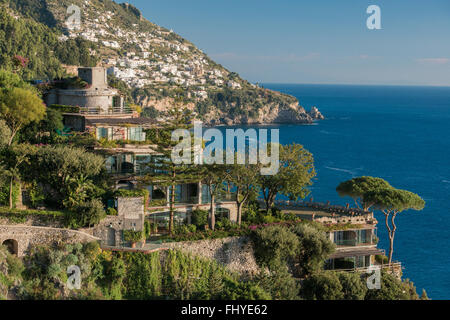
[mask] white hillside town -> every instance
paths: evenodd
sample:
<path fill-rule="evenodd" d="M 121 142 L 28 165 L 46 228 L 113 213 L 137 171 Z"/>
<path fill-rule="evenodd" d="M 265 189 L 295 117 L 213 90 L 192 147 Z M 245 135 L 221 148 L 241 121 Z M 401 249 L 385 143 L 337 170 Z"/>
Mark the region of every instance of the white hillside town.
<path fill-rule="evenodd" d="M 115 12 L 108 11 L 102 15 L 98 15 L 91 5 L 89 1 L 85 1 L 80 9 L 82 16 L 81 27 L 68 30 L 69 36 L 60 36 L 59 41 L 65 41 L 70 38 L 81 37 L 97 44 L 102 49 L 107 49 L 107 55 L 102 51 L 102 65 L 108 68 L 108 73 L 122 80 L 131 87 L 141 88 L 153 84 L 165 84 L 192 87 L 193 96 L 201 100 L 207 98 L 207 92 L 200 86 L 217 87 L 228 87 L 234 89 L 241 89 L 241 84 L 236 81 L 231 81 L 226 78 L 228 72 L 207 60 L 202 51 L 175 35 L 172 30 L 168 31 L 156 25 L 152 31 L 140 31 L 138 24 L 133 24 L 131 31 L 123 29 L 114 22 Z M 134 49 L 124 50 L 123 44 Z"/>

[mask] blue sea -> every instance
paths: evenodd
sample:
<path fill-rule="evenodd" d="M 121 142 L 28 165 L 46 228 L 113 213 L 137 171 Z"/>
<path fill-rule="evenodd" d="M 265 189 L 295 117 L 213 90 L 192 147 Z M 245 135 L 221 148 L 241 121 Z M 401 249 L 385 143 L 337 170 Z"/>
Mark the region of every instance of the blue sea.
<path fill-rule="evenodd" d="M 394 260 L 401 261 L 404 267 L 404 276 L 414 282 L 420 295 L 424 287 L 431 299 L 450 299 L 450 92 L 450 87 L 357 86 L 337 85 L 299 85 L 265 84 L 264 87 L 290 94 L 298 98 L 302 106 L 309 110 L 310 106 L 317 106 L 327 119 L 310 125 L 279 125 L 281 144 L 301 143 L 314 155 L 317 177 L 311 191 L 314 201 L 325 202 L 329 200 L 336 204 L 353 203 L 351 198 L 340 198 L 335 191 L 336 186 L 341 182 L 354 177 L 365 175 L 380 177 L 388 181 L 395 187 L 409 190 L 418 194 L 427 201 L 424 211 L 408 211 L 400 213 L 396 219 L 397 229 L 394 247 Z M 379 247 L 388 250 L 387 235 L 381 213 L 376 213 L 378 224 Z"/>

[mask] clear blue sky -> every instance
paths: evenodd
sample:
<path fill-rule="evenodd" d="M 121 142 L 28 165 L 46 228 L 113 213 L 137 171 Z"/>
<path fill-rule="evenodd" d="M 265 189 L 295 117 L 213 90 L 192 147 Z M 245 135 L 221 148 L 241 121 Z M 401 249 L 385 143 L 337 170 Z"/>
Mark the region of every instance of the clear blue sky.
<path fill-rule="evenodd" d="M 127 1 L 141 10 L 145 18 L 157 24 L 172 30 L 194 43 L 214 60 L 252 82 L 363 84 L 420 85 L 450 85 L 450 0 L 314 0 L 308 1 L 296 0 L 130 0 Z M 367 7 L 374 4 L 381 8 L 381 30 L 367 30 Z"/>

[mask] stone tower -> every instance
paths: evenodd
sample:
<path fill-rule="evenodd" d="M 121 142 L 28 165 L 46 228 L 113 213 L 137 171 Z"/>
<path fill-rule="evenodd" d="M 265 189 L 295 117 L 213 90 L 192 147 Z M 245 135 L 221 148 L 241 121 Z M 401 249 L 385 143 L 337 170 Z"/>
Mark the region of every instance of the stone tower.
<path fill-rule="evenodd" d="M 107 83 L 107 76 L 106 69 L 102 67 L 91 67 L 89 68 L 78 68 L 78 76 L 92 86 L 92 88 L 105 88 L 108 86 Z"/>

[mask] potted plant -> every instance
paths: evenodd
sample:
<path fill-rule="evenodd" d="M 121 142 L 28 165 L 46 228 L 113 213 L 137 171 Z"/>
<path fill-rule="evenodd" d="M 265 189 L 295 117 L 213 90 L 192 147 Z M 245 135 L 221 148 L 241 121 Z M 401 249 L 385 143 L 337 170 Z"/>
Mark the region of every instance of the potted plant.
<path fill-rule="evenodd" d="M 131 242 L 131 248 L 136 248 L 136 243 L 143 240 L 144 238 L 144 233 L 141 231 L 128 230 L 124 230 L 123 232 L 124 240 L 130 242 Z"/>

